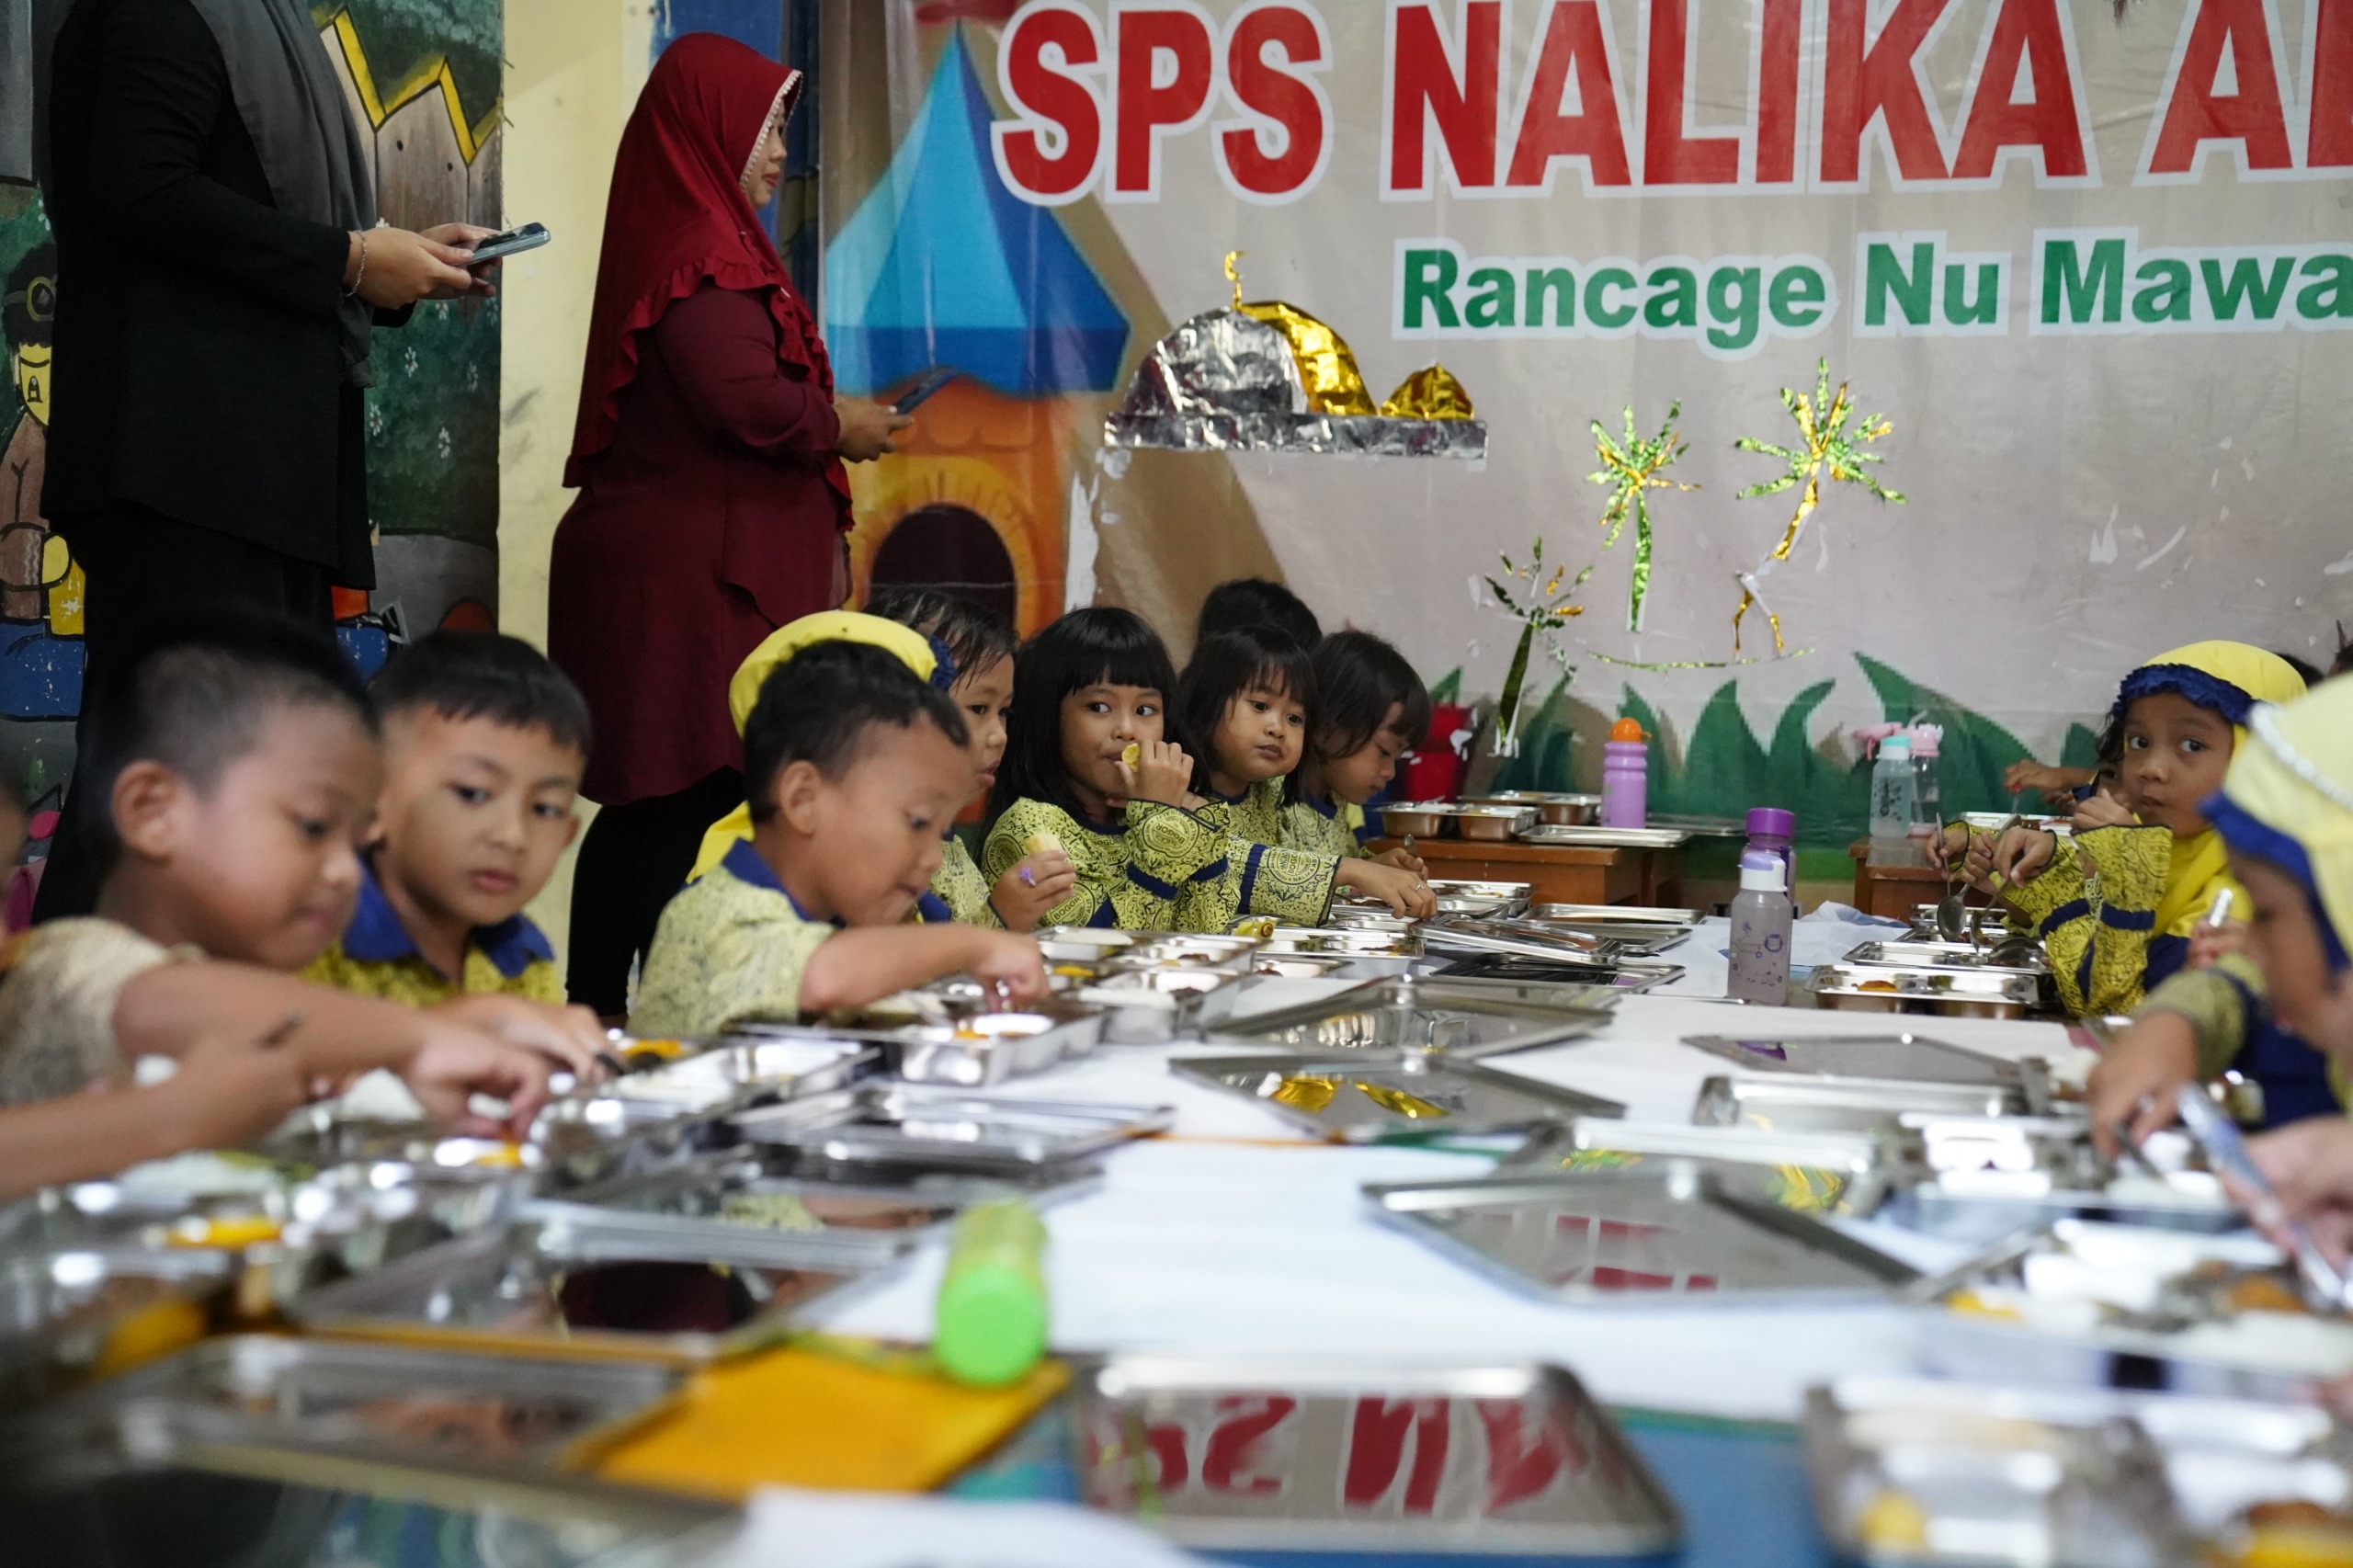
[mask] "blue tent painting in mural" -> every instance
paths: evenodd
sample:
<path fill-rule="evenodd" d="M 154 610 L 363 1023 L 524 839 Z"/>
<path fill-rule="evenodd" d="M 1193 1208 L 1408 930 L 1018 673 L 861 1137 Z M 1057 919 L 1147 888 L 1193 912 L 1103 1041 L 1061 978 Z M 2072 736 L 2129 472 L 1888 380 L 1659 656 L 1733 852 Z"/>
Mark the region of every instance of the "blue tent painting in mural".
<path fill-rule="evenodd" d="M 1024 203 L 1005 188 L 995 165 L 989 133 L 994 113 L 959 28 L 943 50 L 921 107 L 888 168 L 828 249 L 825 334 L 837 380 L 845 390 L 869 394 L 907 381 L 933 365 L 947 365 L 1004 393 L 1026 397 L 1113 388 L 1130 328 L 1123 313 L 1049 209 Z"/>

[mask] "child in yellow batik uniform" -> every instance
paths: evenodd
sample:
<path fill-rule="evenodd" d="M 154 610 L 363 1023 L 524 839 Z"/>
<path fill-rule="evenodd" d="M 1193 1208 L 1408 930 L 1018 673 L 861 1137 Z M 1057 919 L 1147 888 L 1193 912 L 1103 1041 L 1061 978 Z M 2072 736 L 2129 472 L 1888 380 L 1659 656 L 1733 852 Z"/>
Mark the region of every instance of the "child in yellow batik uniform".
<path fill-rule="evenodd" d="M 1366 858 L 1365 841 L 1375 835 L 1363 806 L 1389 785 L 1404 755 L 1422 739 L 1431 720 L 1428 693 L 1415 670 L 1392 645 L 1370 633 L 1350 630 L 1331 633 L 1317 643 L 1312 654 L 1315 703 L 1305 756 L 1288 780 L 1279 842 L 1289 847 L 1352 858 Z M 1426 876 L 1421 860 L 1393 849 L 1381 858 Z"/>

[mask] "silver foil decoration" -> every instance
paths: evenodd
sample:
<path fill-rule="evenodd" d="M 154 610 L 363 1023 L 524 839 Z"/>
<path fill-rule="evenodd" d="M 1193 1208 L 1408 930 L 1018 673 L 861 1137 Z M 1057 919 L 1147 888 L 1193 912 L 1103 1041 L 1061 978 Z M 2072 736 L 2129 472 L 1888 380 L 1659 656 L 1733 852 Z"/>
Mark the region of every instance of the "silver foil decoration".
<path fill-rule="evenodd" d="M 1116 449 L 1149 448 L 1192 451 L 1247 451 L 1349 456 L 1438 457 L 1483 461 L 1487 431 L 1483 421 L 1327 415 L 1308 412 L 1305 391 L 1288 341 L 1273 327 L 1238 310 L 1221 309 L 1188 319 L 1160 340 L 1137 369 L 1121 407 L 1105 418 L 1104 444 Z"/>

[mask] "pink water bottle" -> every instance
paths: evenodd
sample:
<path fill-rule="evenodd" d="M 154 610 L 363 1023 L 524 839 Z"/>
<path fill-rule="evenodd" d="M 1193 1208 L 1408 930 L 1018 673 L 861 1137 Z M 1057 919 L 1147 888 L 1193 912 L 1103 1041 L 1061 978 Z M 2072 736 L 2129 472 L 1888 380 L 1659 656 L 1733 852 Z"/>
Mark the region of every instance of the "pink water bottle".
<path fill-rule="evenodd" d="M 1638 722 L 1631 718 L 1621 718 L 1612 725 L 1604 747 L 1600 813 L 1601 826 L 1639 829 L 1646 824 L 1648 743 Z"/>

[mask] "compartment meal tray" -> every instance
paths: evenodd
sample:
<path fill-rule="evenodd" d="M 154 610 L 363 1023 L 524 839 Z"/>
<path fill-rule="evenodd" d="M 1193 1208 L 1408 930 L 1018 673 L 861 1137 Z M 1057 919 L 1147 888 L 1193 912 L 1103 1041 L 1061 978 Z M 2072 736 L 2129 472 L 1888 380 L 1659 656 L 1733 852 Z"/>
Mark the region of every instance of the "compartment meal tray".
<path fill-rule="evenodd" d="M 1170 1062 L 1172 1072 L 1231 1094 L 1253 1099 L 1306 1129 L 1349 1142 L 1368 1142 L 1398 1132 L 1481 1134 L 1528 1129 L 1550 1119 L 1620 1114 L 1621 1105 L 1479 1065 L 1410 1051 L 1394 1052 L 1263 1053 L 1245 1056 L 1178 1057 Z"/>
<path fill-rule="evenodd" d="M 1471 1059 L 1579 1038 L 1604 1027 L 1610 1016 L 1607 1009 L 1531 999 L 1527 991 L 1488 990 L 1483 983 L 1397 977 L 1368 983 L 1297 1007 L 1254 1014 L 1210 1030 L 1212 1040 L 1310 1051 L 1357 1050 L 1441 1051 L 1452 1057 Z"/>
<path fill-rule="evenodd" d="M 1174 1122 L 1173 1109 L 1024 1100 L 965 1094 L 926 1085 L 872 1083 L 748 1113 L 735 1123 L 752 1142 L 786 1145 L 838 1162 L 1020 1172 L 1091 1156 L 1128 1140 L 1160 1132 Z"/>
<path fill-rule="evenodd" d="M 1879 1298 L 1917 1280 L 1917 1270 L 1819 1220 L 1746 1192 L 1687 1163 L 1669 1159 L 1655 1168 L 1541 1177 L 1491 1177 L 1486 1180 L 1369 1186 L 1363 1190 L 1380 1215 L 1457 1256 L 1547 1299 L 1565 1301 L 1709 1304 L 1769 1299 Z"/>
<path fill-rule="evenodd" d="M 1431 1362 L 1133 1355 L 1085 1369 L 1074 1391 L 1083 1498 L 1095 1508 L 1144 1521 L 1183 1546 L 1235 1552 L 1405 1553 L 1417 1562 L 1464 1555 L 1648 1557 L 1673 1550 L 1681 1527 L 1671 1499 L 1601 1407 L 1565 1369 L 1506 1361 Z"/>

